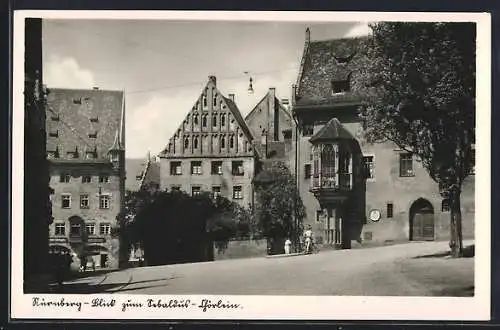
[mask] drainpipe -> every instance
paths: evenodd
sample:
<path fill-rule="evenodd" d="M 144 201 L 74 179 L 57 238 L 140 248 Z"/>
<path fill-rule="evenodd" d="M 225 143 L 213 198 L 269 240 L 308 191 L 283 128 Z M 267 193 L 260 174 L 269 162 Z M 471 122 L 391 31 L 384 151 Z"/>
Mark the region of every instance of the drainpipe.
<path fill-rule="evenodd" d="M 299 145 L 298 140 L 299 140 L 298 121 L 294 112 L 295 101 L 297 89 L 296 85 L 292 85 L 292 118 L 295 125 L 295 161 L 294 165 L 295 171 L 294 173 L 295 177 L 295 183 L 296 187 L 294 193 L 294 205 L 295 227 L 296 234 L 295 241 L 295 247 L 297 253 L 299 249 L 299 239 L 300 235 L 299 230 L 298 209 L 298 196 L 300 193 L 299 187 L 298 158 L 298 149 Z"/>

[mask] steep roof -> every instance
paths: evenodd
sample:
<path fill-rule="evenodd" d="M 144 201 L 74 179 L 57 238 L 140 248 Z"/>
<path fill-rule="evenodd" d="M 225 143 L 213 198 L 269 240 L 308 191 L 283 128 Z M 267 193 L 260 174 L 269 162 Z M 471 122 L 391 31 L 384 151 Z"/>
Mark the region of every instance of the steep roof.
<path fill-rule="evenodd" d="M 368 37 L 360 37 L 358 38 L 347 38 L 316 41 L 306 41 L 297 83 L 295 95 L 297 106 L 312 105 L 321 105 L 334 103 L 351 102 L 357 102 L 360 97 L 358 91 L 364 87 L 358 81 L 362 74 L 362 70 L 364 66 L 368 65 L 368 60 L 366 54 L 366 50 L 368 42 Z M 351 91 L 347 93 L 337 94 L 332 94 L 332 82 L 346 81 L 350 79 Z"/>
<path fill-rule="evenodd" d="M 244 133 L 247 137 L 247 139 L 251 142 L 254 138 L 252 133 L 248 127 L 240 111 L 234 101 L 224 96 L 222 96 L 228 107 L 238 123 L 240 127 L 244 132 Z"/>
<path fill-rule="evenodd" d="M 125 161 L 125 167 L 126 175 L 125 186 L 126 190 L 134 191 L 138 191 L 140 187 L 140 183 L 144 169 L 146 168 L 147 163 L 147 159 L 131 158 L 127 158 Z"/>
<path fill-rule="evenodd" d="M 108 152 L 116 142 L 122 150 L 125 146 L 125 134 L 124 130 L 125 112 L 124 91 L 119 91 L 92 89 L 88 90 L 78 89 L 70 89 L 50 88 L 47 98 L 47 114 L 46 119 L 47 141 L 47 151 L 58 151 L 60 160 L 69 160 L 76 161 L 85 159 L 88 152 L 97 154 L 95 159 L 106 159 Z"/>
<path fill-rule="evenodd" d="M 352 140 L 356 140 L 352 134 L 343 126 L 337 118 L 333 118 L 325 125 L 313 136 L 308 141 L 312 143 L 324 141 Z"/>

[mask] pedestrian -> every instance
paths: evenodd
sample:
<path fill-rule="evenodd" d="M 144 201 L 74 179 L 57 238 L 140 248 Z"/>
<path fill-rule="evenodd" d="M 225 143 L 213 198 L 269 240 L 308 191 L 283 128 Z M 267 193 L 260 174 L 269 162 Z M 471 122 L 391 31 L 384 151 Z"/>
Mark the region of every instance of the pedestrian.
<path fill-rule="evenodd" d="M 285 254 L 290 254 L 291 241 L 288 237 L 285 242 L 284 248 L 285 252 Z"/>

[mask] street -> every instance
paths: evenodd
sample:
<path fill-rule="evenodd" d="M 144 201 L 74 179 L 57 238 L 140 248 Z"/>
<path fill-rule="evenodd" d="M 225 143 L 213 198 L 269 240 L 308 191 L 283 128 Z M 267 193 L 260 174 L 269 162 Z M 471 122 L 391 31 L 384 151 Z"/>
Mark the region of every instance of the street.
<path fill-rule="evenodd" d="M 63 292 L 86 293 L 163 294 L 289 295 L 349 295 L 372 296 L 472 296 L 474 285 L 474 258 L 453 259 L 443 255 L 448 251 L 448 242 L 417 242 L 398 245 L 361 249 L 322 251 L 318 254 L 283 257 L 253 258 L 200 263 L 170 265 L 127 269 L 68 282 L 64 286 Z M 473 241 L 464 241 L 464 247 L 473 244 Z"/>

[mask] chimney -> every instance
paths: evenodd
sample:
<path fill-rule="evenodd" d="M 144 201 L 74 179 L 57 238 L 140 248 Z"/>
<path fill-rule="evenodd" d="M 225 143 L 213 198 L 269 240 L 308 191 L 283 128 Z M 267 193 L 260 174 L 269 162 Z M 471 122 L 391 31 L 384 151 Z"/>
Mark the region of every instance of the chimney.
<path fill-rule="evenodd" d="M 212 75 L 208 77 L 210 82 L 212 82 L 216 87 L 216 77 Z"/>
<path fill-rule="evenodd" d="M 91 88 L 94 90 L 99 90 L 99 87 L 95 86 Z"/>
<path fill-rule="evenodd" d="M 229 99 L 234 102 L 235 102 L 235 94 L 228 94 Z"/>
<path fill-rule="evenodd" d="M 305 35 L 305 39 L 306 43 L 309 43 L 310 41 L 310 31 L 309 26 L 306 30 Z"/>

